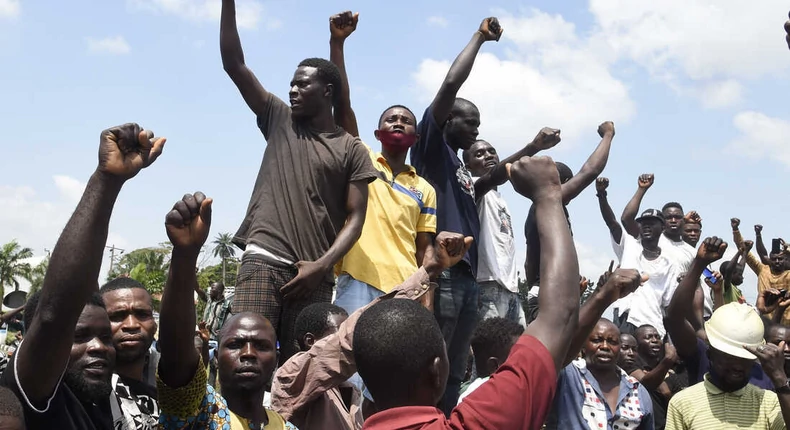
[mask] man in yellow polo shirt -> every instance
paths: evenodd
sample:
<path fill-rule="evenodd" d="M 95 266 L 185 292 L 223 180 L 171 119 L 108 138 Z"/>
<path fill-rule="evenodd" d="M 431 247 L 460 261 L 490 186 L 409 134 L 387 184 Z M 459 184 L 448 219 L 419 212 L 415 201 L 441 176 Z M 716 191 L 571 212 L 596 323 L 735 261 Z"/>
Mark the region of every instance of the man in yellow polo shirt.
<path fill-rule="evenodd" d="M 408 150 L 419 138 L 416 131 L 416 116 L 406 106 L 397 105 L 387 108 L 381 115 L 375 136 L 382 144 L 381 152 L 376 153 L 371 150 L 371 159 L 380 176 L 369 184 L 369 190 L 366 220 L 359 240 L 336 266 L 337 282 L 335 304 L 343 308 L 350 314 L 359 309 L 403 282 L 416 271 L 426 249 L 431 246 L 436 229 L 436 197 L 434 188 L 405 162 Z M 345 69 L 343 47 L 346 38 L 356 29 L 358 14 L 346 12 L 330 17 L 330 59 L 339 68 L 343 84 L 335 108 L 335 121 L 354 137 L 359 135 L 355 114 L 351 108 L 348 81 Z"/>

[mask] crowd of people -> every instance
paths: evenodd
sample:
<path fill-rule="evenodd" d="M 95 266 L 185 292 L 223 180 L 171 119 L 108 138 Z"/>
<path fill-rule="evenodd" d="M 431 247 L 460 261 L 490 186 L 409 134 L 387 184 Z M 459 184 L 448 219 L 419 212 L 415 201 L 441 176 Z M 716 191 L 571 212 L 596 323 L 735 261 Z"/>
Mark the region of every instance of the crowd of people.
<path fill-rule="evenodd" d="M 406 106 L 396 104 L 382 112 L 374 136 L 382 144 L 379 152 L 360 141 L 345 64 L 344 42 L 357 28 L 358 14 L 346 12 L 330 17 L 330 60 L 310 57 L 299 64 L 290 83 L 288 104 L 267 91 L 244 62 L 233 0 L 221 0 L 220 49 L 224 68 L 253 112 L 267 145 L 247 211 L 233 242 L 244 251 L 232 299 L 226 298 L 221 282 L 201 292 L 195 269 L 211 226 L 213 200 L 200 191 L 183 195 L 165 215 L 165 230 L 173 248 L 157 322 L 152 295 L 128 276 L 97 286 L 110 218 L 123 186 L 161 157 L 166 140 L 132 122 L 101 132 L 98 164 L 55 247 L 42 289 L 29 297 L 22 311 L 24 335 L 0 376 L 0 428 L 9 429 L 462 429 L 784 429 L 790 418 L 790 249 L 778 238 L 766 249 L 761 226 L 755 226 L 755 242 L 743 239 L 738 218 L 730 221 L 736 254 L 716 267 L 729 245 L 721 237 L 702 238 L 702 216 L 671 201 L 660 209 L 642 208 L 642 200 L 655 181 L 652 173 L 639 176 L 635 193 L 618 219 L 607 199 L 608 178 L 602 177 L 616 132 L 612 121 L 598 126 L 600 142 L 579 171 L 537 154 L 560 143 L 560 129 L 544 127 L 522 149 L 502 160 L 493 144 L 477 137 L 482 115 L 472 101 L 456 97 L 485 42 L 498 41 L 504 32 L 496 18 L 485 18 L 451 66 L 434 99 L 419 118 Z M 591 292 L 580 274 L 567 206 L 593 183 L 618 263 L 605 270 Z M 533 203 L 525 220 L 527 301 L 519 296 L 513 217 L 498 188 L 506 183 Z M 758 302 L 748 304 L 740 291 L 747 265 L 757 276 Z M 195 294 L 207 303 L 204 313 L 197 316 Z M 614 309 L 613 319 L 602 318 L 607 309 Z"/>

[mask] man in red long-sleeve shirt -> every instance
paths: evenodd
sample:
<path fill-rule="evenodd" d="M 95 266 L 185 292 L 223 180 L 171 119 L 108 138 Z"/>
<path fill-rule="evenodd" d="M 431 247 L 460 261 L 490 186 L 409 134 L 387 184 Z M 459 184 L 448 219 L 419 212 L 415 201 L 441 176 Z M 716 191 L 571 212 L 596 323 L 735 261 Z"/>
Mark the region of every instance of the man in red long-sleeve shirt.
<path fill-rule="evenodd" d="M 562 206 L 562 193 L 556 167 L 549 157 L 525 157 L 510 167 L 510 178 L 515 190 L 533 201 L 539 221 L 538 228 L 541 241 L 541 259 L 542 289 L 541 312 L 513 347 L 508 359 L 488 381 L 467 397 L 452 412 L 448 418 L 436 407 L 446 387 L 449 365 L 442 334 L 432 314 L 411 301 L 395 299 L 373 305 L 361 315 L 354 331 L 353 348 L 357 369 L 375 400 L 378 411 L 365 422 L 363 429 L 526 429 L 541 428 L 550 408 L 556 387 L 557 370 L 561 367 L 578 324 L 578 261 Z"/>

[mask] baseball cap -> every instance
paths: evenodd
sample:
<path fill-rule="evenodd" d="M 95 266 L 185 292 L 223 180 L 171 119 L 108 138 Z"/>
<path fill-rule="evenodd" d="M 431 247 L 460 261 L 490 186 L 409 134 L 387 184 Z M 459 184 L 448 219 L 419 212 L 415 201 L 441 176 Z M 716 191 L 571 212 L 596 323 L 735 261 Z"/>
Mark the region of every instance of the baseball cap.
<path fill-rule="evenodd" d="M 635 220 L 636 222 L 640 222 L 646 219 L 651 218 L 657 219 L 663 223 L 664 223 L 664 217 L 662 212 L 656 209 L 647 209 L 642 213 L 640 217 Z"/>

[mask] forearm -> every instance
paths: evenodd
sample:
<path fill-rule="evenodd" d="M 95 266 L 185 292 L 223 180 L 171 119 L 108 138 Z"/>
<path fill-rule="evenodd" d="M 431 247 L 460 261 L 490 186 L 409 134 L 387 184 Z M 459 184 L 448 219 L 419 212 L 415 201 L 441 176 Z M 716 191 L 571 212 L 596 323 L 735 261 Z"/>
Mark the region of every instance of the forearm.
<path fill-rule="evenodd" d="M 330 61 L 339 69 L 341 80 L 341 87 L 334 111 L 335 122 L 353 136 L 358 137 L 359 135 L 358 126 L 354 112 L 351 106 L 350 95 L 350 88 L 344 58 L 344 39 L 330 38 Z"/>
<path fill-rule="evenodd" d="M 783 420 L 786 427 L 790 425 L 790 394 L 777 393 L 782 413 Z"/>
<path fill-rule="evenodd" d="M 176 388 L 184 386 L 190 382 L 197 367 L 199 357 L 193 343 L 196 322 L 193 295 L 197 281 L 195 270 L 198 254 L 194 252 L 176 248 L 173 252 L 169 274 L 161 300 L 160 321 L 160 333 L 161 357 L 159 363 L 159 373 L 162 380 L 170 387 Z"/>
<path fill-rule="evenodd" d="M 20 306 L 22 307 L 16 308 L 0 316 L 0 322 L 5 323 L 6 323 L 19 313 L 24 310 L 24 306 Z"/>
<path fill-rule="evenodd" d="M 578 173 L 562 186 L 563 198 L 563 204 L 568 205 L 571 200 L 577 196 L 599 176 L 601 175 L 607 163 L 614 133 L 606 133 L 595 150 L 584 164 Z"/>
<path fill-rule="evenodd" d="M 359 239 L 364 224 L 367 202 L 365 202 L 363 207 L 358 209 L 351 213 L 343 227 L 338 234 L 334 242 L 330 247 L 315 263 L 318 263 L 328 271 L 344 256 L 348 253 L 348 252 Z"/>
<path fill-rule="evenodd" d="M 761 233 L 756 233 L 755 249 L 760 259 L 763 264 L 768 264 L 768 252 L 765 246 Z"/>
<path fill-rule="evenodd" d="M 667 313 L 680 316 L 685 319 L 694 312 L 694 299 L 698 284 L 698 280 L 707 265 L 701 260 L 695 258 L 692 262 L 691 266 L 676 289 L 667 309 Z"/>
<path fill-rule="evenodd" d="M 774 313 L 772 317 L 772 322 L 776 324 L 781 324 L 783 319 L 783 317 L 787 309 L 787 307 L 778 307 Z"/>
<path fill-rule="evenodd" d="M 622 228 L 618 222 L 614 213 L 608 201 L 606 190 L 598 193 L 598 201 L 601 214 L 609 230 L 612 237 L 617 243 L 621 243 L 622 237 Z"/>
<path fill-rule="evenodd" d="M 538 326 L 538 330 L 547 329 L 551 331 L 550 339 L 546 339 L 542 336 L 537 336 L 553 355 L 558 371 L 568 351 L 569 344 L 578 327 L 579 293 L 578 289 L 579 275 L 578 260 L 564 213 L 560 195 L 555 195 L 536 202 L 536 216 L 539 220 L 538 231 L 541 243 L 541 261 L 540 265 L 541 283 L 540 313 L 533 325 Z"/>
<path fill-rule="evenodd" d="M 441 126 L 445 121 L 451 110 L 457 94 L 463 84 L 467 79 L 471 72 L 476 57 L 481 47 L 485 40 L 483 34 L 478 31 L 476 31 L 467 45 L 460 54 L 456 57 L 447 74 L 438 93 L 431 106 L 435 121 Z"/>
<path fill-rule="evenodd" d="M 645 372 L 640 381 L 646 388 L 653 390 L 657 390 L 659 386 L 663 383 L 667 373 L 674 365 L 674 361 L 663 358 L 655 368 L 649 371 Z"/>
<path fill-rule="evenodd" d="M 97 291 L 97 283 L 112 210 L 124 181 L 96 171 L 90 178 L 80 201 L 62 233 L 51 255 L 49 266 L 42 286 L 40 300 L 33 321 L 26 334 L 24 345 L 17 357 L 20 382 L 24 382 L 26 393 L 34 401 L 44 398 L 50 394 L 56 385 L 69 358 L 75 327 L 81 313 L 91 294 Z"/>
<path fill-rule="evenodd" d="M 223 66 L 230 75 L 237 69 L 245 65 L 245 61 L 236 21 L 236 9 L 234 0 L 222 0 L 220 24 L 220 49 Z"/>
<path fill-rule="evenodd" d="M 634 237 L 639 237 L 639 227 L 635 220 L 643 199 L 648 189 L 639 187 L 632 198 L 626 205 L 621 216 L 622 226 L 628 234 Z"/>
<path fill-rule="evenodd" d="M 725 283 L 724 285 L 723 283 L 722 287 L 714 290 L 712 290 L 713 294 L 713 309 L 714 311 L 725 304 L 724 301 L 723 292 Z M 729 282 L 725 280 L 721 282 Z"/>

